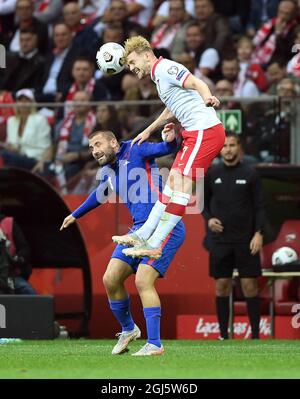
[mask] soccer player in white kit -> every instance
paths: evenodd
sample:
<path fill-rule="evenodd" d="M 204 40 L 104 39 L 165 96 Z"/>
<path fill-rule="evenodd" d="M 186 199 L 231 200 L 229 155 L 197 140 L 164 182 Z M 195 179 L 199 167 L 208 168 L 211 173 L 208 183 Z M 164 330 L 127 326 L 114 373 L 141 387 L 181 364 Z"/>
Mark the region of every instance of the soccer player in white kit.
<path fill-rule="evenodd" d="M 149 138 L 156 129 L 170 119 L 175 116 L 180 123 L 184 130 L 182 134 L 183 139 L 181 147 L 172 166 L 162 197 L 155 204 L 147 220 L 141 228 L 133 233 L 123 236 L 114 236 L 112 241 L 125 245 L 134 246 L 123 250 L 126 255 L 136 257 L 147 257 L 155 259 L 159 258 L 172 230 L 181 219 L 189 202 L 193 184 L 203 170 L 202 176 L 223 147 L 225 140 L 225 131 L 213 107 L 220 104 L 219 100 L 212 95 L 207 85 L 188 71 L 186 67 L 174 61 L 155 56 L 149 42 L 141 36 L 135 36 L 125 41 L 125 53 L 124 58 L 130 69 L 140 79 L 150 74 L 152 79 L 156 85 L 159 97 L 166 106 L 166 108 L 157 119 L 133 140 L 132 144 L 136 143 L 140 144 Z"/>

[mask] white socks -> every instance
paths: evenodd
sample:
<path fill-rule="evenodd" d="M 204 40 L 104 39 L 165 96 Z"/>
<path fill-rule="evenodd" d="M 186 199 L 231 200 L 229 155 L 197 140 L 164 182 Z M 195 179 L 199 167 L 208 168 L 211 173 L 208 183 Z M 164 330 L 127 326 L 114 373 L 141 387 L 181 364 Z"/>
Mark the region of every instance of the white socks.
<path fill-rule="evenodd" d="M 190 194 L 182 193 L 184 192 L 174 191 L 170 201 L 158 224 L 158 225 L 151 237 L 148 241 L 148 243 L 152 248 L 156 248 L 160 247 L 173 229 L 182 218 L 183 215 L 190 199 Z"/>
<path fill-rule="evenodd" d="M 150 213 L 147 220 L 140 229 L 139 229 L 135 232 L 138 236 L 139 237 L 145 240 L 149 240 L 148 239 L 152 234 L 155 230 L 166 208 L 168 203 L 170 200 L 172 193 L 172 191 L 169 186 L 166 185 L 163 191 L 162 197 L 162 201 L 158 200 L 157 200 Z"/>

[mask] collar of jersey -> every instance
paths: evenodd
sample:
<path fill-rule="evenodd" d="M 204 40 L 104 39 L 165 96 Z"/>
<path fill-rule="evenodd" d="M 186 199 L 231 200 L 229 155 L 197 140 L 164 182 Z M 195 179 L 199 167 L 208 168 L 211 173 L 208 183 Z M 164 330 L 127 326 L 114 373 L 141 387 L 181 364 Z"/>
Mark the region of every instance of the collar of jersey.
<path fill-rule="evenodd" d="M 157 61 L 156 61 L 152 67 L 151 72 L 151 78 L 154 82 L 155 80 L 155 71 L 157 66 L 159 62 L 163 60 L 163 58 L 161 55 Z"/>
<path fill-rule="evenodd" d="M 116 154 L 117 160 L 119 161 L 122 157 L 123 156 L 125 151 L 127 147 L 126 142 L 120 142 L 120 146 L 119 150 Z"/>

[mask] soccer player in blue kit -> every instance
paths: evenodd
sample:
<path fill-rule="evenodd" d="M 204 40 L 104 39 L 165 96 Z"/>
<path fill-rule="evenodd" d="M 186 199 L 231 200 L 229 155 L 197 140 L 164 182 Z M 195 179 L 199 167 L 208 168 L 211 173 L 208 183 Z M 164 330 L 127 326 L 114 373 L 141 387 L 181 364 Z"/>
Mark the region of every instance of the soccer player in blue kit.
<path fill-rule="evenodd" d="M 119 143 L 113 133 L 109 131 L 101 131 L 93 132 L 89 137 L 89 146 L 94 157 L 102 167 L 99 186 L 86 200 L 81 206 L 65 218 L 60 229 L 64 229 L 88 212 L 105 202 L 113 191 L 117 193 L 130 211 L 133 219 L 132 232 L 140 228 L 147 219 L 157 199 L 163 200 L 162 183 L 158 168 L 154 159 L 177 151 L 177 142 L 175 137 L 174 130 L 166 128 L 166 133 L 163 132 L 165 141 L 158 143 L 145 142 L 138 146 L 131 146 L 131 140 Z M 162 255 L 159 259 L 139 258 L 134 258 L 123 253 L 124 246 L 117 245 L 112 255 L 104 275 L 103 280 L 111 310 L 122 327 L 122 332 L 118 334 L 118 342 L 112 350 L 112 354 L 120 354 L 126 352 L 129 343 L 142 335 L 138 326 L 134 323 L 130 309 L 130 299 L 123 282 L 135 272 L 135 283 L 142 302 L 147 331 L 147 343 L 137 352 L 133 356 L 161 355 L 165 352 L 160 339 L 161 304 L 155 285 L 157 278 L 163 277 L 177 251 L 184 241 L 185 235 L 185 229 L 182 221 L 177 225 L 164 243 Z"/>

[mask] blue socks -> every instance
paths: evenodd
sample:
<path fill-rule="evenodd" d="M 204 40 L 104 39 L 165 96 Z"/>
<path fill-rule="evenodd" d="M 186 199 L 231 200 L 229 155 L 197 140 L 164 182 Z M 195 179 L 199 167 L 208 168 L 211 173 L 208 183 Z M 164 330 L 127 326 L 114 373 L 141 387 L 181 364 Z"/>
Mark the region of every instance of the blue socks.
<path fill-rule="evenodd" d="M 148 340 L 147 342 L 156 345 L 157 347 L 161 347 L 160 336 L 160 323 L 161 311 L 161 307 L 151 307 L 147 308 L 144 308 L 144 316 L 146 320 L 146 321 Z"/>
<path fill-rule="evenodd" d="M 161 307 L 151 307 L 147 308 L 144 308 L 144 316 L 146 321 L 148 340 L 147 342 L 156 345 L 157 347 L 161 347 L 160 336 L 160 327 Z M 118 321 L 122 327 L 122 331 L 132 331 L 134 328 L 134 322 L 131 315 L 130 308 L 130 301 L 129 297 L 123 300 L 109 300 L 110 308 Z"/>
<path fill-rule="evenodd" d="M 131 315 L 130 308 L 130 300 L 128 296 L 126 299 L 122 300 L 109 300 L 110 308 L 118 321 L 121 324 L 122 328 L 122 332 L 125 331 L 132 331 L 134 328 L 134 322 Z"/>

